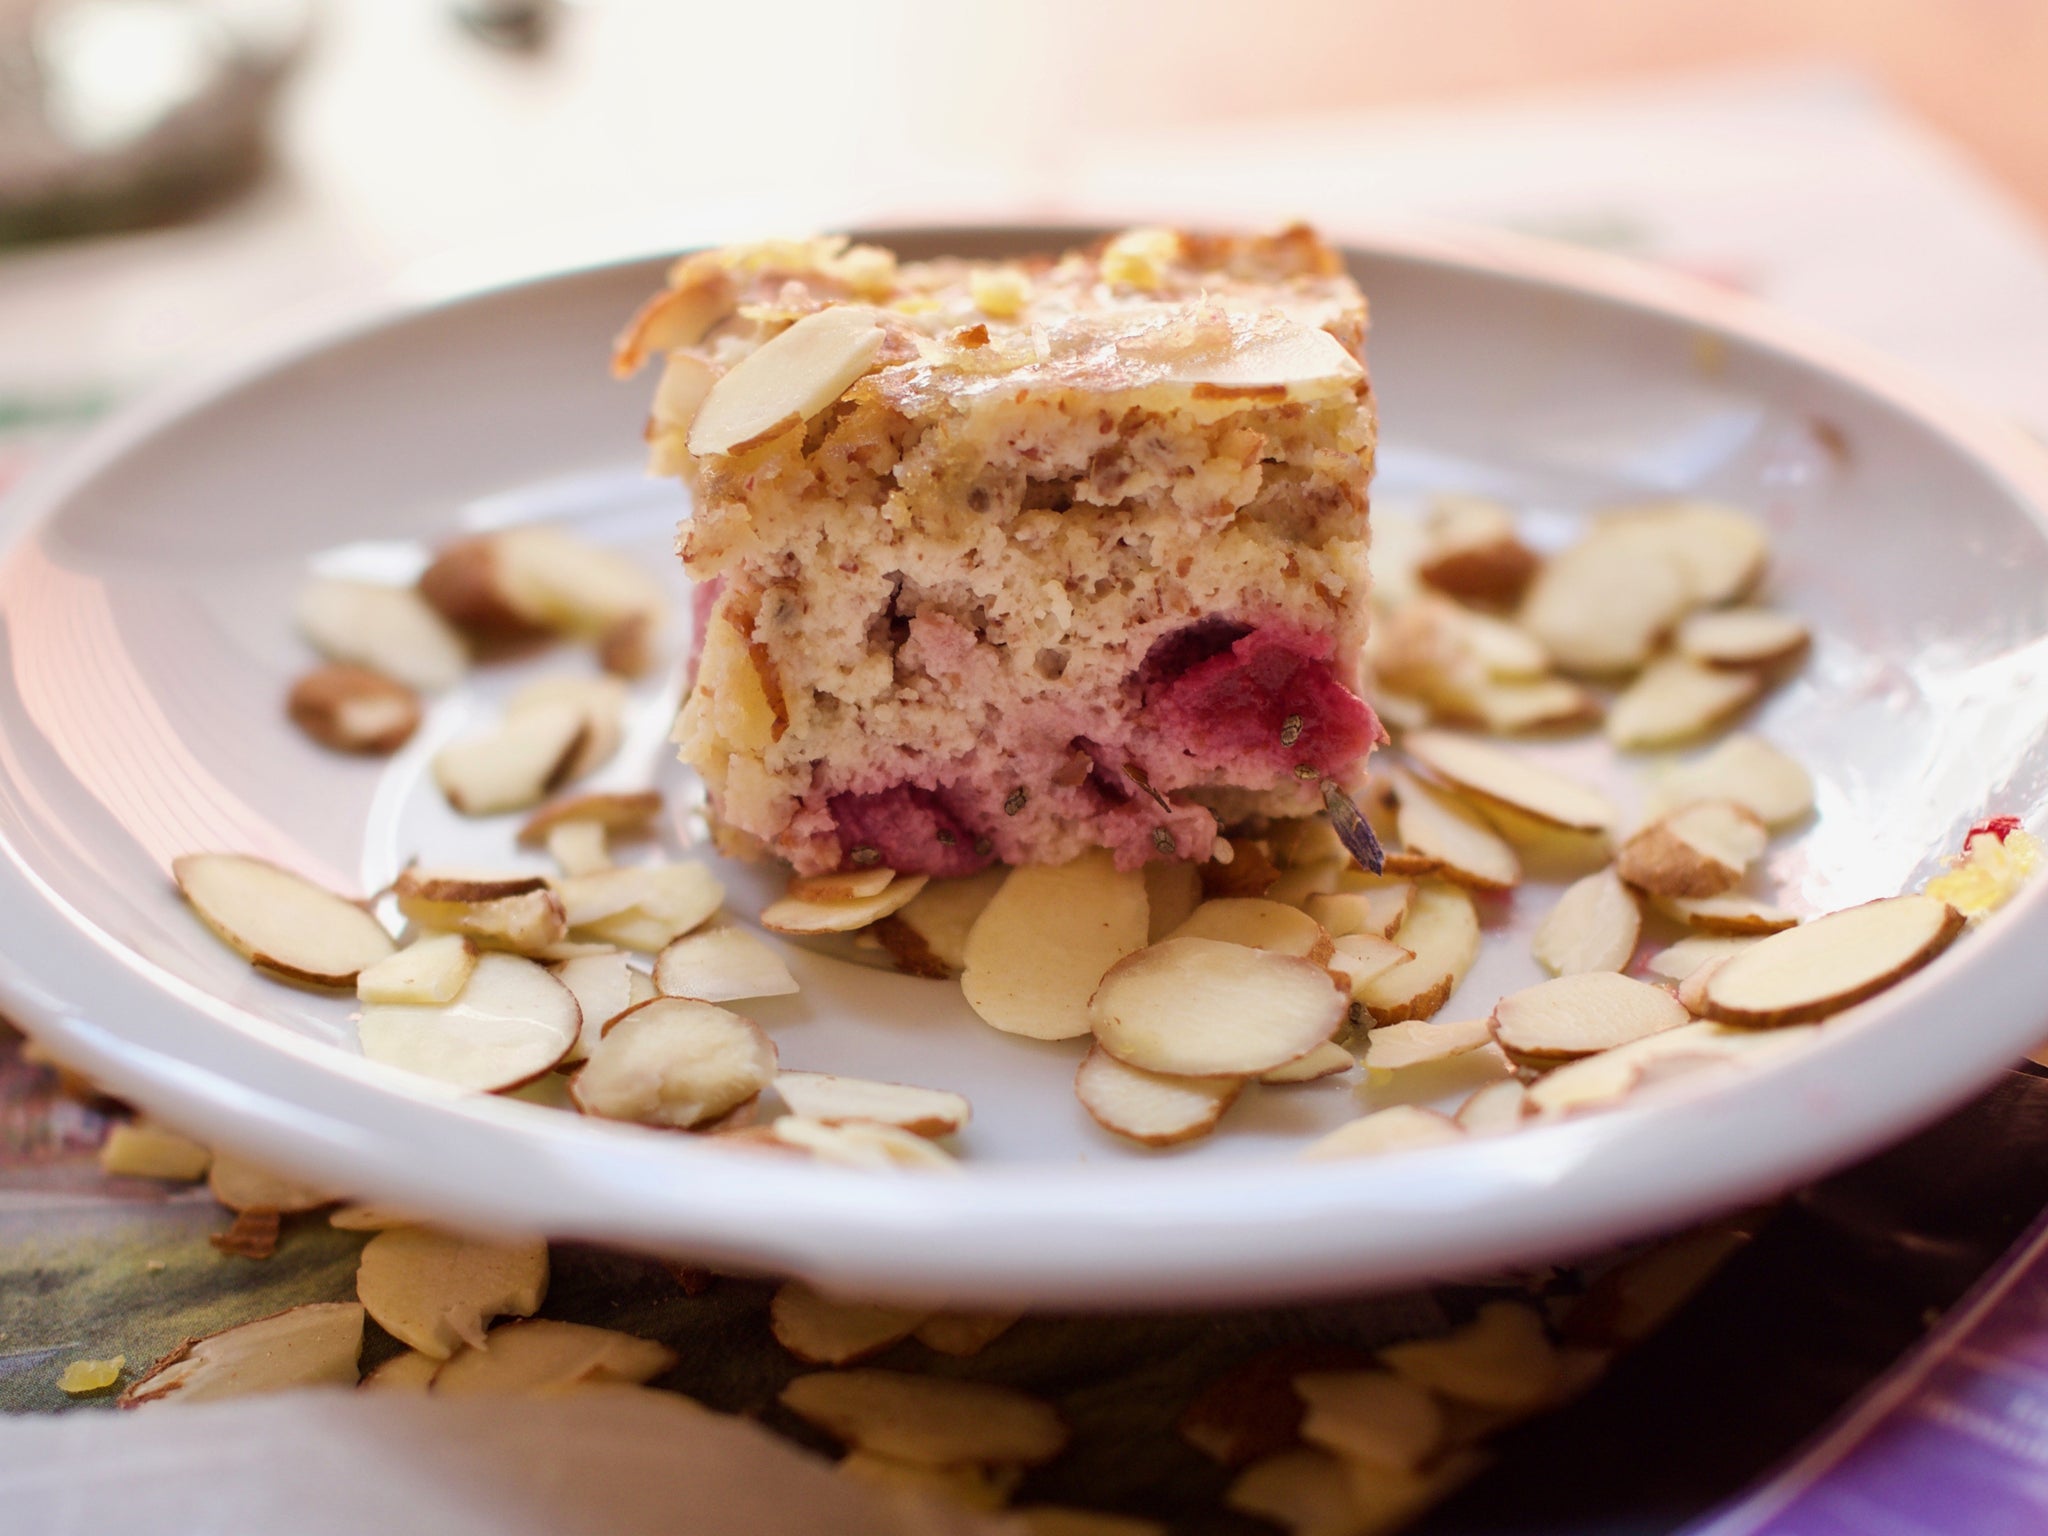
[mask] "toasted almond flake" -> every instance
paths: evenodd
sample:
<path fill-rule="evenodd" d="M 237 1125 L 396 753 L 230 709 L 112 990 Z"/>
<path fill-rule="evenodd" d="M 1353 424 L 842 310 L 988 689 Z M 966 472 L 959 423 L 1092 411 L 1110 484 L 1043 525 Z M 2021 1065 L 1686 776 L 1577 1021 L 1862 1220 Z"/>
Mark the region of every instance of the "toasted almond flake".
<path fill-rule="evenodd" d="M 210 1149 L 166 1128 L 143 1120 L 115 1123 L 100 1148 L 97 1162 L 102 1172 L 111 1177 L 140 1177 L 186 1182 L 196 1181 L 206 1176 L 213 1157 Z"/>
<path fill-rule="evenodd" d="M 1747 513 L 1715 502 L 1684 500 L 1617 509 L 1603 515 L 1595 525 L 1595 536 L 1619 536 L 1654 544 L 1675 559 L 1685 574 L 1690 602 L 1693 606 L 1718 607 L 1743 596 L 1757 584 L 1768 561 L 1768 539 L 1761 525 Z"/>
<path fill-rule="evenodd" d="M 1089 1003 L 1088 1014 L 1099 1046 L 1127 1065 L 1170 1076 L 1227 1078 L 1256 1075 L 1293 1060 L 1331 1039 L 1346 1017 L 1349 1002 L 1320 964 L 1297 957 L 1212 939 L 1181 936 L 1126 956 L 1106 973 Z"/>
<path fill-rule="evenodd" d="M 644 1124 L 686 1129 L 724 1115 L 757 1095 L 777 1075 L 774 1043 L 749 1019 L 705 1002 L 661 996 L 612 1019 L 571 1084 L 572 1096 L 583 1113 Z"/>
<path fill-rule="evenodd" d="M 1334 942 L 1332 955 L 1325 963 L 1344 989 L 1354 998 L 1372 981 L 1414 958 L 1412 951 L 1372 933 L 1355 933 L 1345 935 Z"/>
<path fill-rule="evenodd" d="M 1378 1027 L 1369 1033 L 1363 1064 L 1369 1071 L 1389 1071 L 1447 1060 L 1492 1043 L 1491 1022 L 1483 1019 L 1447 1022 L 1411 1021 Z"/>
<path fill-rule="evenodd" d="M 1516 1129 L 1528 1113 L 1527 1088 L 1518 1079 L 1509 1078 L 1479 1087 L 1463 1101 L 1455 1113 L 1455 1123 L 1469 1135 L 1501 1134 Z"/>
<path fill-rule="evenodd" d="M 689 452 L 698 456 L 746 452 L 804 421 L 832 403 L 871 366 L 886 336 L 873 310 L 851 305 L 838 305 L 807 315 L 747 356 L 716 380 L 697 410 L 688 435 Z"/>
<path fill-rule="evenodd" d="M 1588 726 L 1600 721 L 1602 710 L 1598 697 L 1579 685 L 1558 677 L 1519 681 L 1488 680 L 1473 687 L 1454 714 L 1496 735 L 1515 735 Z"/>
<path fill-rule="evenodd" d="M 122 1395 L 120 1406 L 131 1409 L 166 1400 L 194 1403 L 310 1386 L 353 1385 L 357 1379 L 365 1309 L 354 1302 L 307 1304 L 177 1346 Z"/>
<path fill-rule="evenodd" d="M 455 811 L 479 817 L 535 805 L 569 780 L 588 737 L 584 712 L 573 703 L 560 703 L 531 708 L 480 733 L 454 741 L 434 755 L 434 778 Z"/>
<path fill-rule="evenodd" d="M 1679 982 L 1676 992 L 1679 1001 L 1694 1018 L 1702 1018 L 1707 1014 L 1706 997 L 1713 975 L 1731 956 L 1724 956 L 1704 963 Z"/>
<path fill-rule="evenodd" d="M 1266 1085 L 1281 1086 L 1316 1081 L 1350 1071 L 1358 1064 L 1355 1057 L 1343 1046 L 1331 1041 L 1317 1047 L 1302 1057 L 1259 1075 L 1257 1081 Z"/>
<path fill-rule="evenodd" d="M 1773 829 L 1802 821 L 1813 810 L 1815 786 L 1811 775 L 1803 767 L 1774 746 L 1751 734 L 1737 734 L 1727 737 L 1700 758 L 1665 770 L 1652 785 L 1651 812 L 1661 813 L 1698 800 L 1724 799 L 1746 806 Z"/>
<path fill-rule="evenodd" d="M 1755 672 L 1707 668 L 1687 658 L 1673 656 L 1654 661 L 1612 702 L 1606 717 L 1605 730 L 1611 743 L 1626 750 L 1675 745 L 1718 727 L 1752 702 L 1762 690 L 1762 682 Z"/>
<path fill-rule="evenodd" d="M 560 798 L 538 808 L 521 827 L 516 840 L 524 847 L 546 847 L 552 833 L 565 826 L 593 825 L 613 837 L 628 838 L 650 834 L 663 809 L 663 796 L 656 790 L 632 792 L 591 791 Z"/>
<path fill-rule="evenodd" d="M 528 1316 L 537 1310 L 546 1295 L 549 1271 L 545 1242 L 491 1243 L 476 1241 L 412 1226 L 381 1231 L 363 1248 L 357 1274 L 358 1297 L 371 1318 L 400 1341 L 436 1359 L 446 1360 L 464 1343 L 483 1348 L 486 1322 L 498 1315 Z"/>
<path fill-rule="evenodd" d="M 1110 967 L 1143 945 L 1149 924 L 1143 875 L 1116 870 L 1107 851 L 1095 850 L 1061 867 L 1027 866 L 1011 870 L 968 934 L 961 985 L 969 1004 L 984 1021 L 1002 1031 L 1039 1039 L 1070 1039 L 1090 1032 L 1089 999 Z"/>
<path fill-rule="evenodd" d="M 1749 937 L 1694 936 L 1679 940 L 1652 955 L 1645 966 L 1651 973 L 1674 982 L 1683 982 L 1705 966 L 1732 957 L 1757 941 Z"/>
<path fill-rule="evenodd" d="M 334 1195 L 276 1174 L 233 1154 L 217 1151 L 207 1171 L 209 1191 L 218 1204 L 236 1212 L 261 1211 L 297 1214 L 335 1203 Z"/>
<path fill-rule="evenodd" d="M 352 987 L 359 971 L 391 954 L 397 947 L 373 916 L 356 904 L 278 866 L 257 858 L 233 854 L 194 854 L 174 859 L 171 870 L 182 895 L 209 929 L 258 968 L 289 980 L 322 987 Z"/>
<path fill-rule="evenodd" d="M 479 1344 L 466 1344 L 440 1366 L 431 1386 L 435 1396 L 524 1396 L 550 1394 L 582 1387 L 621 1383 L 642 1384 L 668 1372 L 679 1362 L 677 1352 L 658 1342 L 619 1331 L 556 1320 L 530 1318 L 493 1327 Z"/>
<path fill-rule="evenodd" d="M 1384 1370 L 1303 1373 L 1294 1379 L 1294 1389 L 1308 1407 L 1300 1428 L 1303 1440 L 1333 1452 L 1351 1462 L 1361 1461 L 1409 1473 L 1432 1460 L 1445 1443 L 1445 1415 L 1435 1398 L 1424 1388 Z"/>
<path fill-rule="evenodd" d="M 1944 902 L 1924 895 L 1906 895 L 1876 901 L 1825 916 L 1765 938 L 1719 967 L 1705 991 L 1707 1015 L 1723 1022 L 1761 1027 L 1792 1024 L 1825 1017 L 1867 999 L 1921 968 L 1946 948 L 1965 924 L 1961 914 Z"/>
<path fill-rule="evenodd" d="M 1597 526 L 1578 543 L 1549 559 L 1533 580 L 1518 613 L 1518 623 L 1546 648 L 1558 667 L 1573 673 L 1610 674 L 1632 670 L 1646 662 L 1655 646 L 1693 604 L 1692 586 L 1679 557 L 1659 541 L 1613 534 Z"/>
<path fill-rule="evenodd" d="M 1292 1536 L 1371 1536 L 1390 1527 L 1369 1528 L 1362 1525 L 1343 1461 L 1322 1450 L 1295 1446 L 1263 1457 L 1244 1468 L 1226 1490 L 1223 1501 L 1230 1509 L 1273 1522 Z"/>
<path fill-rule="evenodd" d="M 1554 975 L 1625 970 L 1634 952 L 1641 928 L 1641 911 L 1632 893 L 1611 867 L 1580 879 L 1567 888 L 1536 931 L 1531 945 L 1536 959 Z"/>
<path fill-rule="evenodd" d="M 333 662 L 297 678 L 287 697 L 286 712 L 291 721 L 314 741 L 333 750 L 368 755 L 390 755 L 411 738 L 423 718 L 419 696 L 407 686 L 361 666 Z"/>
<path fill-rule="evenodd" d="M 1698 898 L 1720 895 L 1740 881 L 1750 864 L 1762 854 L 1769 836 L 1762 822 L 1751 811 L 1731 801 L 1700 801 L 1673 811 L 1634 834 L 1623 844 L 1616 857 L 1616 871 L 1627 883 L 1655 896 Z"/>
<path fill-rule="evenodd" d="M 694 861 L 669 864 L 623 866 L 558 881 L 555 887 L 569 928 L 597 934 L 614 919 L 642 916 L 670 929 L 670 938 L 694 929 L 710 918 L 724 901 L 724 889 L 708 866 Z"/>
<path fill-rule="evenodd" d="M 1607 972 L 1584 972 L 1560 977 L 1503 997 L 1491 1016 L 1495 1035 L 1504 1048 L 1522 1057 L 1553 1059 L 1581 1056 L 1603 1051 L 1688 1022 L 1686 1010 L 1664 989 L 1635 979 Z"/>
<path fill-rule="evenodd" d="M 1478 956 L 1480 934 L 1477 913 L 1469 894 L 1459 887 L 1430 881 L 1417 887 L 1413 903 L 1393 939 L 1415 957 L 1378 975 L 1357 991 L 1356 997 L 1376 1023 L 1383 1025 L 1431 1017 L 1443 1006 Z"/>
<path fill-rule="evenodd" d="M 1574 1060 L 1542 1077 L 1528 1089 L 1527 1107 L 1538 1116 L 1550 1118 L 1591 1110 L 1607 1108 L 1629 1096 L 1642 1084 L 1645 1067 L 1643 1060 L 1609 1051 Z"/>
<path fill-rule="evenodd" d="M 907 904 L 877 925 L 875 932 L 901 968 L 913 974 L 943 977 L 958 973 L 965 965 L 967 934 L 1002 884 L 1007 871 L 998 865 L 966 877 L 930 880 Z M 1168 866 L 1148 865 L 1149 869 Z"/>
<path fill-rule="evenodd" d="M 1397 1374 L 1444 1397 L 1477 1406 L 1516 1412 L 1532 1411 L 1551 1399 L 1559 1378 L 1558 1355 L 1534 1309 L 1514 1302 L 1494 1301 L 1482 1305 L 1474 1320 L 1439 1338 L 1401 1342 L 1381 1349 L 1380 1359 Z"/>
<path fill-rule="evenodd" d="M 1403 1104 L 1382 1109 L 1341 1126 L 1304 1147 L 1298 1155 L 1305 1160 L 1329 1160 L 1368 1156 L 1451 1143 L 1461 1139 L 1464 1133 L 1452 1119 L 1429 1109 Z"/>
<path fill-rule="evenodd" d="M 461 993 L 450 1003 L 429 1005 L 377 1004 L 365 1008 L 358 1023 L 358 1039 L 364 1057 L 454 1086 L 482 1092 L 502 1091 L 534 1080 L 563 1060 L 578 1038 L 582 1018 L 575 996 L 541 965 L 519 956 L 489 952 L 479 957 Z"/>
<path fill-rule="evenodd" d="M 1707 666 L 1741 668 L 1774 666 L 1800 655 L 1809 644 L 1810 636 L 1805 624 L 1792 616 L 1756 608 L 1710 610 L 1692 615 L 1679 627 L 1674 644 L 1680 654 Z"/>
<path fill-rule="evenodd" d="M 1716 896 L 1692 899 L 1667 897 L 1657 898 L 1656 904 L 1660 911 L 1703 935 L 1760 936 L 1795 926 L 1799 920 L 1796 914 L 1739 892 L 1730 891 Z"/>
<path fill-rule="evenodd" d="M 901 910 L 925 888 L 929 877 L 892 875 L 882 890 L 869 896 L 835 900 L 810 900 L 797 893 L 794 884 L 790 892 L 769 905 L 761 915 L 762 926 L 772 931 L 797 935 L 849 932 L 866 927 Z"/>
<path fill-rule="evenodd" d="M 808 1153 L 823 1162 L 872 1171 L 898 1171 L 957 1172 L 957 1163 L 931 1140 L 901 1128 L 870 1121 L 852 1121 L 830 1126 L 798 1115 L 779 1117 L 767 1128 L 770 1140 Z"/>
<path fill-rule="evenodd" d="M 1519 599 L 1538 567 L 1539 557 L 1518 539 L 1512 515 L 1503 505 L 1478 497 L 1445 495 L 1433 500 L 1426 525 L 1425 541 L 1416 570 L 1418 579 L 1457 598 L 1490 606 L 1509 606 Z"/>
<path fill-rule="evenodd" d="M 1194 914 L 1203 897 L 1203 879 L 1201 871 L 1196 865 L 1180 860 L 1154 860 L 1145 865 L 1143 871 L 1148 902 L 1148 942 L 1156 942 L 1170 934 Z"/>
<path fill-rule="evenodd" d="M 1455 733 L 1434 730 L 1409 733 L 1401 748 L 1414 761 L 1461 792 L 1487 803 L 1501 803 L 1537 820 L 1576 832 L 1608 831 L 1619 819 L 1619 810 L 1606 796 L 1568 777 L 1480 739 Z"/>
<path fill-rule="evenodd" d="M 821 1073 L 784 1071 L 775 1079 L 775 1088 L 794 1115 L 828 1125 L 865 1121 L 894 1126 L 921 1136 L 947 1136 L 961 1130 L 972 1116 L 968 1099 L 949 1091 Z"/>
<path fill-rule="evenodd" d="M 468 649 L 461 636 L 412 589 L 322 577 L 300 592 L 295 616 L 301 633 L 328 661 L 359 666 L 421 693 L 439 693 L 459 683 L 468 666 Z"/>
<path fill-rule="evenodd" d="M 846 1445 L 917 1465 L 940 1466 L 979 1463 L 1038 1465 L 1057 1455 L 1068 1439 L 1067 1429 L 1053 1408 L 1023 1393 L 989 1383 L 868 1369 L 812 1373 L 796 1377 L 779 1394 L 784 1407 Z"/>
<path fill-rule="evenodd" d="M 654 979 L 661 993 L 714 1003 L 795 994 L 800 988 L 780 955 L 759 937 L 738 927 L 714 927 L 678 938 L 661 951 L 655 962 Z"/>
<path fill-rule="evenodd" d="M 629 1009 L 657 995 L 652 979 L 632 966 L 622 952 L 610 949 L 600 954 L 575 957 L 553 965 L 553 974 L 577 1000 L 581 1018 L 578 1040 L 563 1059 L 564 1066 L 584 1060 L 609 1023 Z"/>
<path fill-rule="evenodd" d="M 807 1364 L 841 1366 L 868 1359 L 906 1338 L 931 1315 L 929 1309 L 908 1309 L 832 1299 L 797 1280 L 782 1284 L 770 1302 L 769 1316 L 774 1337 L 785 1349 Z"/>
<path fill-rule="evenodd" d="M 1513 850 L 1483 819 L 1450 796 L 1427 785 L 1413 776 L 1397 770 L 1391 777 L 1397 799 L 1396 832 L 1406 851 L 1434 862 L 1448 879 L 1482 890 L 1510 889 L 1520 881 L 1520 865 Z"/>
<path fill-rule="evenodd" d="M 1019 1321 L 1021 1313 L 975 1313 L 939 1312 L 933 1314 L 918 1326 L 914 1335 L 920 1343 L 937 1352 L 957 1357 L 971 1357 L 980 1353 Z"/>
<path fill-rule="evenodd" d="M 1150 1147 L 1175 1145 L 1207 1135 L 1242 1091 L 1243 1077 L 1170 1077 L 1128 1065 L 1096 1045 L 1083 1060 L 1075 1076 L 1075 1094 L 1085 1110 L 1103 1129 Z"/>
<path fill-rule="evenodd" d="M 424 1395 L 431 1390 L 434 1379 L 443 1367 L 445 1362 L 411 1349 L 393 1356 L 363 1375 L 358 1387 L 363 1391 L 400 1392 Z"/>
<path fill-rule="evenodd" d="M 364 969 L 357 977 L 357 998 L 367 1003 L 437 1004 L 450 1002 L 461 993 L 479 957 L 475 944 L 461 934 L 430 934 Z"/>
<path fill-rule="evenodd" d="M 1328 960 L 1333 952 L 1331 937 L 1316 920 L 1299 908 L 1262 898 L 1221 898 L 1202 902 L 1185 921 L 1167 936 L 1213 939 L 1311 960 L 1319 964 Z"/>

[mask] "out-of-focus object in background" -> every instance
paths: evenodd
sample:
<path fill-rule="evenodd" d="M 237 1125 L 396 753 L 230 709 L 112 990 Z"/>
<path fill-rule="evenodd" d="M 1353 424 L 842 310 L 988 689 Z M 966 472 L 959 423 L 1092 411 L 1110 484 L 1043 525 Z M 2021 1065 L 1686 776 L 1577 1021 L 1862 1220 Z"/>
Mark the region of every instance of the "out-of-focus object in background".
<path fill-rule="evenodd" d="M 190 213 L 246 187 L 264 163 L 265 129 L 272 103 L 308 31 L 308 0 L 0 0 L 0 244 L 160 223 Z"/>
<path fill-rule="evenodd" d="M 458 20 L 484 43 L 515 51 L 536 51 L 545 46 L 561 13 L 561 0 L 454 0 L 453 10 Z"/>

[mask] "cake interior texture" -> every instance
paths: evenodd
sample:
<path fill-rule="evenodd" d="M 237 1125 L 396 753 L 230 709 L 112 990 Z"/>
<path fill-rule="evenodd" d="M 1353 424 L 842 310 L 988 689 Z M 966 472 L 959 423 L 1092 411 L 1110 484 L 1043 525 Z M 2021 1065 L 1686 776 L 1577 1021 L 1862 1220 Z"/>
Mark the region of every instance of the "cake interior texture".
<path fill-rule="evenodd" d="M 695 676 L 675 734 L 728 845 L 766 850 L 806 874 L 867 865 L 945 877 L 990 863 L 1058 863 L 1102 846 L 1126 869 L 1156 858 L 1206 859 L 1222 826 L 1321 809 L 1323 782 L 1355 783 L 1381 728 L 1360 694 L 1375 415 L 1363 357 L 1366 303 L 1326 244 L 1300 227 L 1264 238 L 1133 230 L 1079 252 L 1001 262 L 899 262 L 887 251 L 831 239 L 733 248 L 686 257 L 620 338 L 617 367 L 664 362 L 648 431 L 657 470 L 682 475 L 695 497 L 678 549 L 699 587 Z"/>

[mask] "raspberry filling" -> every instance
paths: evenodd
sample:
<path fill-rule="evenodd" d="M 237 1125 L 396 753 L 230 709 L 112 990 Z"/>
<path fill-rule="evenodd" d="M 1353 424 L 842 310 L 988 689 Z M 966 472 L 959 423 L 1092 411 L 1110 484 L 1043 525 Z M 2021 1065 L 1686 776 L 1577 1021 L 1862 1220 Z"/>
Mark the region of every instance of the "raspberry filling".
<path fill-rule="evenodd" d="M 957 818 L 935 791 L 900 783 L 880 791 L 834 795 L 829 802 L 846 866 L 880 865 L 904 874 L 925 874 L 943 878 L 971 874 L 991 863 L 991 853 L 977 850 L 975 835 Z"/>
<path fill-rule="evenodd" d="M 1278 627 L 1252 628 L 1226 620 L 1207 620 L 1155 642 L 1139 674 L 1145 697 L 1140 725 L 1147 738 L 1178 749 L 1207 767 L 1223 770 L 1231 782 L 1251 785 L 1264 775 L 1332 776 L 1349 768 L 1382 737 L 1380 725 L 1370 708 L 1337 680 L 1329 665 L 1334 648 L 1331 638 Z"/>

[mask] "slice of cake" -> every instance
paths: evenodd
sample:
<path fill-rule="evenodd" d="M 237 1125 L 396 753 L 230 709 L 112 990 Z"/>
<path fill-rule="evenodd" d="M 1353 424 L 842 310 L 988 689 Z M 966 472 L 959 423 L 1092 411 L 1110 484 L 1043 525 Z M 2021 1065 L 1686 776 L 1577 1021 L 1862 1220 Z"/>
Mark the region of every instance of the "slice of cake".
<path fill-rule="evenodd" d="M 1126 869 L 1155 858 L 1207 858 L 1221 824 L 1322 810 L 1326 787 L 1356 782 L 1381 727 L 1360 696 L 1374 411 L 1362 355 L 1367 306 L 1332 249 L 1299 227 L 1269 238 L 1209 237 L 1139 229 L 1059 258 L 899 263 L 889 251 L 833 239 L 745 246 L 687 256 L 623 334 L 614 363 L 623 375 L 653 356 L 666 361 L 647 428 L 658 473 L 681 473 L 695 495 L 678 547 L 698 590 L 699 660 L 675 736 L 730 844 L 758 843 L 805 874 L 860 867 L 956 876 L 990 863 L 1057 863 L 1102 846 Z"/>

